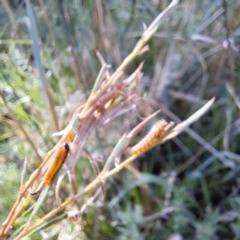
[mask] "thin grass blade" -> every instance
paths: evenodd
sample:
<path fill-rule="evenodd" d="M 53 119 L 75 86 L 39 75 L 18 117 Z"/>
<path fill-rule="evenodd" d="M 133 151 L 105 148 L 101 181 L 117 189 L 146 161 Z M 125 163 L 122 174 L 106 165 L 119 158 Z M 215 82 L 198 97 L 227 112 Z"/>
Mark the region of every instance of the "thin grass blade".
<path fill-rule="evenodd" d="M 46 185 L 43 190 L 40 194 L 40 195 L 32 212 L 28 220 L 28 223 L 30 223 L 36 214 L 42 203 L 46 197 L 48 192 L 50 188 L 50 186 L 48 185 Z"/>
<path fill-rule="evenodd" d="M 29 29 L 31 40 L 32 38 L 32 46 L 34 57 L 35 64 L 39 74 L 40 83 L 42 88 L 43 96 L 44 96 L 45 104 L 47 101 L 47 94 L 46 85 L 44 79 L 42 66 L 40 54 L 40 51 L 38 43 L 38 36 L 37 32 L 35 19 L 30 1 L 29 0 L 25 0 L 26 7 L 27 13 L 30 23 Z"/>

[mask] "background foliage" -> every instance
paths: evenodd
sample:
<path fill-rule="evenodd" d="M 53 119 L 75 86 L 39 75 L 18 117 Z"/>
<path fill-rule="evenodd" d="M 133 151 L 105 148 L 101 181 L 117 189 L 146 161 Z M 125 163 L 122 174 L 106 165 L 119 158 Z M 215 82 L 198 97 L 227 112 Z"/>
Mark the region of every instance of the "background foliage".
<path fill-rule="evenodd" d="M 192 127 L 192 133 L 183 133 L 173 140 L 144 154 L 134 164 L 137 174 L 123 170 L 105 186 L 105 200 L 100 199 L 88 208 L 78 223 L 65 219 L 44 232 L 34 235 L 34 239 L 53 239 L 57 236 L 61 239 L 115 239 L 167 239 L 174 235 L 186 239 L 240 239 L 239 196 L 239 166 L 240 156 L 239 139 L 240 123 L 239 119 L 240 67 L 239 55 L 240 49 L 240 3 L 236 0 L 219 0 L 211 1 L 183 0 L 171 16 L 164 20 L 157 33 L 149 42 L 150 50 L 129 66 L 125 74 L 130 74 L 137 67 L 141 60 L 145 60 L 143 81 L 139 83 L 140 90 L 150 103 L 153 109 L 162 108 L 161 116 L 169 120 L 184 119 L 215 95 L 216 99 L 214 107 Z M 12 112 L 4 104 L 1 97 L 0 134 L 0 222 L 3 222 L 15 200 L 20 183 L 24 160 L 28 159 L 26 178 L 38 166 L 39 162 L 34 150 L 25 137 L 18 125 L 19 122 L 33 141 L 42 158 L 57 140 L 50 136 L 55 130 L 64 128 L 75 108 L 84 102 L 95 80 L 100 67 L 95 51 L 100 51 L 106 61 L 115 69 L 132 49 L 141 35 L 145 24 L 149 25 L 159 12 L 166 8 L 170 1 L 144 0 L 67 1 L 57 0 L 51 1 L 37 0 L 31 1 L 37 30 L 41 65 L 37 64 L 37 59 L 32 47 L 33 36 L 29 34 L 29 24 L 33 21 L 27 12 L 26 3 L 20 0 L 2 0 L 0 7 L 0 91 Z M 98 131 L 89 141 L 89 150 L 96 158 L 105 159 L 121 134 L 130 130 L 140 120 L 127 116 Z M 78 188 L 95 177 L 87 159 L 80 159 L 75 171 L 78 177 Z M 48 197 L 48 204 L 42 208 L 43 214 L 56 204 L 54 194 Z M 154 216 L 167 206 L 174 206 L 175 210 L 168 214 Z M 147 133 L 143 131 L 134 141 L 138 141 Z M 70 187 L 67 180 L 62 184 L 67 191 Z M 207 150 L 210 145 L 215 149 L 215 155 Z M 56 113 L 57 125 L 54 121 L 54 111 Z M 85 202 L 85 198 L 78 200 L 81 204 Z M 49 108 L 51 101 L 55 111 Z M 50 101 L 47 95 L 45 88 L 49 91 Z M 44 87 L 44 78 L 48 84 Z"/>

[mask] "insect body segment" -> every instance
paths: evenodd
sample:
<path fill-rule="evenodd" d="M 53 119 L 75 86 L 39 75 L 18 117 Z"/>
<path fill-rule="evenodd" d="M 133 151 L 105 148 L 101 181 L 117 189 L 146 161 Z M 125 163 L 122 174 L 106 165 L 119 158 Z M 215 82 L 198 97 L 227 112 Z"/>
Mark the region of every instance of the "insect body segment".
<path fill-rule="evenodd" d="M 52 181 L 54 177 L 61 167 L 67 157 L 69 150 L 69 145 L 66 143 L 64 143 L 60 145 L 56 150 L 53 161 L 51 165 L 47 170 L 41 182 L 35 192 L 34 192 L 30 194 L 34 195 L 41 191 L 44 186 L 50 184 Z"/>
<path fill-rule="evenodd" d="M 165 128 L 168 124 L 164 119 L 160 120 L 153 126 L 148 134 L 137 144 L 131 148 L 128 148 L 128 150 L 129 154 L 133 155 L 136 154 L 140 154 L 147 150 L 148 149 L 156 142 L 157 138 L 161 135 Z"/>

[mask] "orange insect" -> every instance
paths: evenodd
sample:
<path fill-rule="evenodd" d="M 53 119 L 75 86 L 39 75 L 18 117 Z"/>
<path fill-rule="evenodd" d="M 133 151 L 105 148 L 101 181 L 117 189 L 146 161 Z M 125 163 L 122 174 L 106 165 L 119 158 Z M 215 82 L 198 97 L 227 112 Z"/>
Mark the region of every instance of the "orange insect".
<path fill-rule="evenodd" d="M 56 150 L 53 162 L 49 168 L 47 170 L 41 182 L 35 192 L 31 193 L 31 195 L 34 195 L 40 192 L 44 186 L 50 184 L 52 181 L 54 177 L 61 167 L 67 157 L 69 150 L 69 145 L 66 143 L 64 143 L 60 145 Z"/>
<path fill-rule="evenodd" d="M 164 130 L 165 128 L 168 124 L 164 119 L 157 121 L 151 129 L 149 133 L 137 144 L 131 148 L 128 148 L 128 153 L 132 155 L 136 154 L 140 154 L 147 150 L 148 149 L 155 143 L 157 139 L 161 134 Z"/>

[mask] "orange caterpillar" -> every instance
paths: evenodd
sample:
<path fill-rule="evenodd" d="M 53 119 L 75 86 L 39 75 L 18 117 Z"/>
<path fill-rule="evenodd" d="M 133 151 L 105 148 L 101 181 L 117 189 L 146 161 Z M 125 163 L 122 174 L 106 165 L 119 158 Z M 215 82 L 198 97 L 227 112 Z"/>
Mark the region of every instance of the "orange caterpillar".
<path fill-rule="evenodd" d="M 69 150 L 69 146 L 67 143 L 63 143 L 57 148 L 54 157 L 54 159 L 51 165 L 47 170 L 41 182 L 37 188 L 35 192 L 31 193 L 31 195 L 34 195 L 40 192 L 44 186 L 50 184 L 52 181 L 54 177 L 61 167 L 65 160 L 68 154 Z"/>
<path fill-rule="evenodd" d="M 168 124 L 164 119 L 157 121 L 151 129 L 149 133 L 137 144 L 131 148 L 128 148 L 128 153 L 132 155 L 136 154 L 140 154 L 147 150 L 148 149 L 155 143 L 157 139 L 161 134 L 164 130 L 165 128 Z"/>

